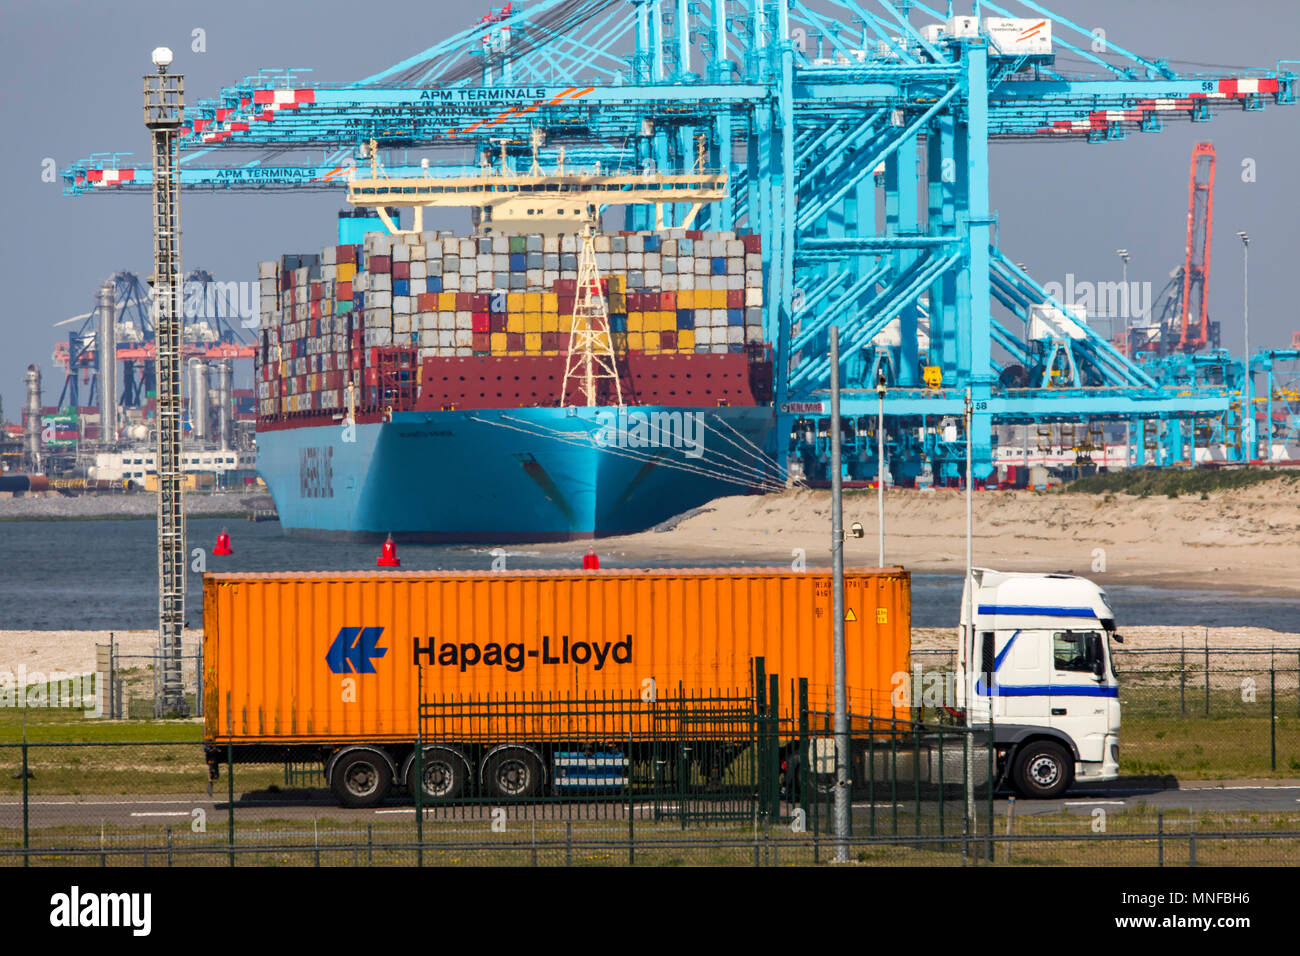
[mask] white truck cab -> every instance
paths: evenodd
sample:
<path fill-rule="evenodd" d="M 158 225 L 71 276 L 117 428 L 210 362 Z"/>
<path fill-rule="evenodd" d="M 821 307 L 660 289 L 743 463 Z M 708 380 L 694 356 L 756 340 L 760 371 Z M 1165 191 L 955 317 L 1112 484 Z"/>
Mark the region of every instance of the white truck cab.
<path fill-rule="evenodd" d="M 1114 616 L 1103 589 L 1083 577 L 1052 573 L 1009 573 L 974 568 L 974 627 L 969 627 L 969 591 L 963 594 L 958 660 L 957 703 L 976 727 L 991 721 L 1000 783 L 1010 783 L 1025 796 L 1049 798 L 1063 793 L 1074 781 L 1099 782 L 1118 778 L 1120 711 L 1117 680 L 1111 662 L 1110 641 L 1123 642 L 1115 630 Z"/>

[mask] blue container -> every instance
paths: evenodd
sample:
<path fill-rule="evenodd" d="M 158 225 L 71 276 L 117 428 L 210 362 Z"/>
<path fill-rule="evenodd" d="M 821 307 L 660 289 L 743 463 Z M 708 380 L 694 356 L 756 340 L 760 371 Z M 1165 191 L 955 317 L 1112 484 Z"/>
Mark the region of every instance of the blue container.
<path fill-rule="evenodd" d="M 714 257 L 712 260 L 712 275 L 727 275 L 727 261 L 725 257 Z"/>
<path fill-rule="evenodd" d="M 693 254 L 693 246 L 694 240 L 690 238 L 677 239 L 677 251 L 679 256 L 688 256 Z"/>
<path fill-rule="evenodd" d="M 353 299 L 354 305 L 356 309 L 360 310 L 364 308 L 365 303 L 364 298 L 366 293 L 357 291 L 358 292 L 354 292 Z"/>
<path fill-rule="evenodd" d="M 392 294 L 396 296 L 409 296 L 409 279 L 394 279 L 392 282 Z"/>
<path fill-rule="evenodd" d="M 626 314 L 614 313 L 610 313 L 611 332 L 627 332 L 627 318 Z"/>
<path fill-rule="evenodd" d="M 694 318 L 694 310 L 690 309 L 677 309 L 677 327 L 680 329 L 692 329 L 695 327 Z"/>
<path fill-rule="evenodd" d="M 426 291 L 432 293 L 442 293 L 442 276 L 431 276 L 426 279 Z"/>
<path fill-rule="evenodd" d="M 644 252 L 651 253 L 656 253 L 660 251 L 660 237 L 655 235 L 649 235 L 644 237 Z"/>
<path fill-rule="evenodd" d="M 728 326 L 744 326 L 744 309 L 731 308 L 727 310 L 727 322 Z"/>
<path fill-rule="evenodd" d="M 511 253 L 509 258 L 510 266 L 510 271 L 515 272 L 521 272 L 527 270 L 527 257 L 525 253 Z"/>
<path fill-rule="evenodd" d="M 743 353 L 745 350 L 745 343 L 728 343 L 728 353 Z"/>

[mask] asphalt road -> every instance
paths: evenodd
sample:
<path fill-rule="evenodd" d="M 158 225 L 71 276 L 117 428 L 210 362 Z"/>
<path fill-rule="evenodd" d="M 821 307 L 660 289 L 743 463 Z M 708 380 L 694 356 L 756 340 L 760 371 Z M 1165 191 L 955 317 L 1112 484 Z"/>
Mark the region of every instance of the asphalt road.
<path fill-rule="evenodd" d="M 1300 784 L 1287 781 L 1258 781 L 1190 782 L 1180 785 L 1122 780 L 1091 788 L 1080 787 L 1055 800 L 1015 800 L 1015 816 L 1021 817 L 1064 812 L 1088 815 L 1098 806 L 1110 813 L 1137 809 L 1192 812 L 1294 812 L 1300 821 Z M 155 797 L 105 796 L 36 796 L 29 801 L 29 827 L 36 828 L 75 825 L 168 825 L 187 830 L 199 809 L 213 825 L 226 818 L 228 807 L 219 788 L 217 794 L 173 795 Z M 409 802 L 393 800 L 376 809 L 347 809 L 336 806 L 328 792 L 316 790 L 289 795 L 250 794 L 236 797 L 236 819 L 245 824 L 274 820 L 309 820 L 322 818 L 360 823 L 413 819 L 414 809 Z M 602 816 L 599 805 L 581 802 L 573 804 L 548 804 L 536 809 L 518 808 L 529 819 L 590 819 Z M 11 796 L 0 800 L 0 828 L 22 826 L 22 802 Z M 435 819 L 487 820 L 491 808 L 478 806 L 439 811 Z M 1005 814 L 1010 804 L 1006 795 L 995 801 L 995 813 Z M 861 811 L 870 805 L 856 800 L 854 806 Z M 910 801 L 900 800 L 900 810 L 910 807 Z M 877 809 L 893 805 L 876 801 Z"/>

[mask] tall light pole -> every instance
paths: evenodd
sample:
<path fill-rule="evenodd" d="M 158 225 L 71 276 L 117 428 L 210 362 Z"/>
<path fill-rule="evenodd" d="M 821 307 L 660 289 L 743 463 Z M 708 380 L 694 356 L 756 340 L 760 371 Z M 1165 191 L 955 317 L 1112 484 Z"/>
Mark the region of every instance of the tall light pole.
<path fill-rule="evenodd" d="M 878 373 L 877 387 L 878 403 L 878 425 L 877 429 L 878 439 L 878 534 L 878 567 L 884 567 L 884 528 L 885 524 L 884 495 L 886 468 L 885 456 L 884 403 L 886 388 L 886 379 L 882 368 Z"/>
<path fill-rule="evenodd" d="M 1126 247 L 1115 250 L 1122 262 L 1122 286 L 1125 336 L 1123 354 L 1128 356 L 1130 348 L 1129 322 L 1131 315 L 1129 287 L 1127 281 L 1127 266 L 1130 256 Z"/>
<path fill-rule="evenodd" d="M 1255 419 L 1253 407 L 1253 379 L 1251 373 L 1251 367 L 1249 347 L 1248 298 L 1248 259 L 1249 235 L 1243 231 L 1237 231 L 1237 237 L 1243 242 L 1243 312 L 1245 363 L 1244 403 L 1242 427 L 1242 438 L 1244 459 L 1248 462 L 1255 457 Z"/>
<path fill-rule="evenodd" d="M 181 334 L 179 301 L 181 293 L 179 198 L 175 138 L 184 117 L 183 75 L 166 73 L 173 57 L 170 48 L 158 47 L 151 56 L 157 72 L 144 76 L 144 121 L 152 136 L 153 214 L 154 258 L 153 297 L 156 350 L 157 427 L 157 522 L 159 593 L 159 637 L 162 672 L 161 696 L 154 705 L 160 714 L 188 714 L 183 691 L 181 661 L 185 598 L 185 529 L 182 480 Z"/>
<path fill-rule="evenodd" d="M 848 862 L 850 796 L 848 773 L 849 759 L 848 710 L 846 678 L 844 620 L 841 434 L 840 413 L 840 382 L 838 356 L 838 326 L 832 325 L 829 330 L 831 413 L 832 527 L 833 657 L 834 687 L 835 785 L 833 811 L 833 829 L 836 842 L 835 862 Z"/>

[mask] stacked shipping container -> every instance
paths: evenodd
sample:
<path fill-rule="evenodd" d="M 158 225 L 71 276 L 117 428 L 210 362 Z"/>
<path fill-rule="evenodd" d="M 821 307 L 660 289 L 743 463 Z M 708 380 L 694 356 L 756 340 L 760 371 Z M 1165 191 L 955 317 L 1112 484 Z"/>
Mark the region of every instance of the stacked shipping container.
<path fill-rule="evenodd" d="M 458 238 L 446 232 L 403 236 L 369 233 L 364 244 L 327 247 L 320 255 L 286 256 L 260 265 L 262 330 L 258 361 L 258 413 L 263 417 L 344 409 L 348 404 L 347 385 L 356 386 L 355 403 L 364 406 L 396 364 L 405 379 L 408 364 L 431 357 L 561 355 L 567 350 L 575 294 L 581 238 L 532 235 Z M 763 342 L 760 237 L 669 229 L 663 232 L 605 234 L 595 237 L 597 268 L 603 278 L 616 352 L 729 353 Z"/>

